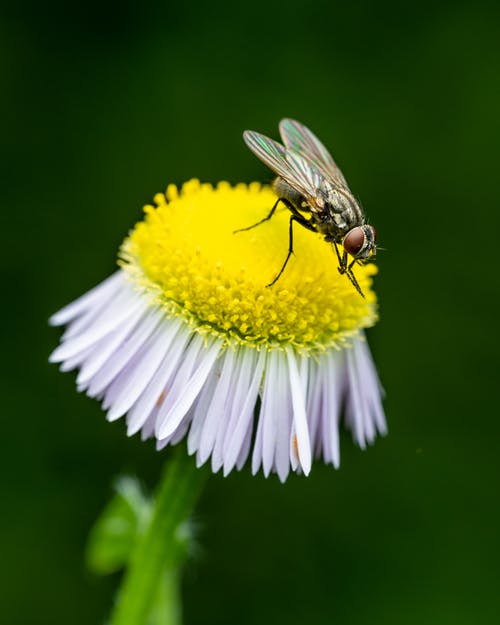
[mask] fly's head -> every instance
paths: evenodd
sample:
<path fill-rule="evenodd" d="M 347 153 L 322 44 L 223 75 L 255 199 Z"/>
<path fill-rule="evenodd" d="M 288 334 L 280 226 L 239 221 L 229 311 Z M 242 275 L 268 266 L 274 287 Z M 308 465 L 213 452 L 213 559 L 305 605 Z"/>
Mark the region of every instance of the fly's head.
<path fill-rule="evenodd" d="M 343 246 L 346 252 L 356 260 L 365 260 L 374 257 L 376 253 L 376 232 L 372 225 L 357 226 L 351 229 L 344 238 L 343 242 Z"/>

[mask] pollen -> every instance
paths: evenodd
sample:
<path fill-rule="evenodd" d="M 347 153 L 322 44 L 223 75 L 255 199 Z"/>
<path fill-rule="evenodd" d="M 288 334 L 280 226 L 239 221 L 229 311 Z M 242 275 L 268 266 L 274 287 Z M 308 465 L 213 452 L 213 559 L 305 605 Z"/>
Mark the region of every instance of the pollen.
<path fill-rule="evenodd" d="M 270 347 L 292 345 L 298 350 L 321 350 L 333 346 L 342 346 L 363 328 L 373 325 L 377 318 L 376 297 L 371 287 L 376 268 L 374 264 L 356 265 L 353 270 L 366 298 L 360 297 L 346 275 L 340 275 L 335 250 L 319 236 L 294 223 L 293 255 L 279 280 L 270 287 L 266 286 L 276 277 L 287 255 L 290 212 L 281 206 L 271 219 L 248 231 L 234 232 L 252 225 L 266 217 L 277 198 L 272 188 L 258 183 L 231 185 L 223 181 L 215 187 L 192 179 L 179 189 L 171 184 L 164 193 L 154 196 L 155 205 L 145 206 L 145 219 L 137 224 L 123 244 L 120 253 L 121 264 L 136 287 L 147 292 L 155 304 L 160 304 L 169 315 L 180 316 L 201 334 L 215 334 L 226 342 Z"/>

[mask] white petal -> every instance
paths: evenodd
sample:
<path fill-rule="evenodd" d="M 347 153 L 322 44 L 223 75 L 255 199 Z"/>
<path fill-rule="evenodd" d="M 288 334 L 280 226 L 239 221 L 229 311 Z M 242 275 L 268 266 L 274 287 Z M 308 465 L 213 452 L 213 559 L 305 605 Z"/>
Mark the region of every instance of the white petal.
<path fill-rule="evenodd" d="M 230 437 L 231 437 L 237 422 L 237 417 L 245 398 L 245 394 L 248 390 L 254 361 L 256 357 L 255 350 L 242 347 L 238 349 L 236 360 L 236 365 L 228 394 L 228 399 L 225 406 L 225 415 L 224 419 L 220 420 L 217 432 L 211 460 L 212 469 L 215 473 L 223 466 L 224 460 L 224 450 Z"/>
<path fill-rule="evenodd" d="M 204 464 L 212 452 L 213 446 L 215 442 L 219 420 L 224 418 L 225 414 L 225 407 L 228 397 L 229 390 L 234 373 L 235 359 L 235 351 L 229 348 L 223 355 L 222 369 L 219 381 L 216 387 L 214 394 L 208 407 L 198 450 L 197 459 L 198 464 Z"/>
<path fill-rule="evenodd" d="M 360 342 L 358 338 L 353 344 L 353 356 L 352 361 L 361 404 L 365 436 L 367 440 L 370 444 L 374 442 L 376 435 L 376 429 L 371 406 L 369 401 L 370 381 L 363 377 L 361 367 L 362 361 L 360 358 Z"/>
<path fill-rule="evenodd" d="M 199 448 L 201 436 L 207 413 L 208 408 L 213 397 L 221 374 L 221 365 L 224 359 L 222 355 L 215 364 L 200 394 L 196 400 L 194 407 L 194 413 L 188 437 L 188 453 L 192 456 Z"/>
<path fill-rule="evenodd" d="M 224 455 L 224 473 L 226 476 L 229 472 L 240 459 L 241 452 L 245 442 L 251 434 L 255 406 L 259 391 L 266 358 L 266 350 L 260 350 L 255 366 L 253 361 L 247 364 L 253 368 L 250 381 L 250 385 L 242 390 L 244 397 L 243 402 L 237 413 L 235 426 L 233 431 L 225 444 Z"/>
<path fill-rule="evenodd" d="M 323 400 L 322 413 L 322 428 L 324 457 L 326 462 L 331 462 L 335 468 L 339 468 L 340 462 L 339 427 L 343 396 L 344 377 L 343 364 L 343 357 L 341 352 L 332 351 L 323 357 L 321 371 L 323 379 L 322 381 L 323 391 L 322 396 Z"/>
<path fill-rule="evenodd" d="M 321 425 L 322 403 L 322 377 L 320 373 L 318 363 L 311 358 L 309 364 L 310 369 L 308 379 L 307 396 L 306 411 L 308 418 L 310 435 L 313 449 L 316 455 L 320 454 L 322 450 Z"/>
<path fill-rule="evenodd" d="M 104 409 L 110 408 L 107 416 L 108 420 L 113 421 L 125 414 L 133 405 L 141 395 L 160 365 L 170 346 L 171 341 L 177 330 L 177 325 L 164 323 L 153 333 L 142 351 L 115 380 L 107 390 L 103 404 Z"/>
<path fill-rule="evenodd" d="M 129 296 L 134 296 L 136 293 L 135 289 L 125 279 L 123 272 L 118 272 L 122 279 L 118 284 L 118 290 L 106 294 L 98 300 L 95 301 L 91 307 L 79 314 L 77 318 L 70 322 L 64 332 L 61 338 L 61 342 L 65 342 L 69 339 L 75 337 L 93 326 L 106 314 L 110 307 L 116 302 L 117 298 Z"/>
<path fill-rule="evenodd" d="M 160 410 L 157 421 L 156 431 L 158 439 L 165 438 L 175 431 L 182 419 L 190 408 L 206 381 L 211 369 L 214 364 L 222 345 L 222 341 L 218 339 L 212 339 L 209 344 L 202 346 L 203 352 L 201 362 L 187 381 L 175 380 L 165 401 Z M 182 378 L 182 365 L 179 372 L 179 377 Z M 175 403 L 173 403 L 171 398 L 175 398 Z"/>
<path fill-rule="evenodd" d="M 100 302 L 104 302 L 109 301 L 122 286 L 124 282 L 123 271 L 117 271 L 98 285 L 74 301 L 57 312 L 50 318 L 49 323 L 54 326 L 65 325 L 80 315 L 87 310 L 95 307 Z"/>
<path fill-rule="evenodd" d="M 157 440 L 156 446 L 157 450 L 161 450 L 168 445 L 175 445 L 179 443 L 185 436 L 189 427 L 193 414 L 191 409 L 185 416 L 175 431 L 169 436 L 164 439 Z"/>
<path fill-rule="evenodd" d="M 263 456 L 263 425 L 262 410 L 259 416 L 252 454 L 252 458 L 251 471 L 254 476 L 259 470 L 262 464 Z"/>
<path fill-rule="evenodd" d="M 252 429 L 253 422 L 250 422 L 248 429 L 246 434 L 236 463 L 236 467 L 238 471 L 242 469 L 248 457 L 250 450 L 252 439 L 252 435 L 253 427 Z"/>
<path fill-rule="evenodd" d="M 60 372 L 68 372 L 76 368 L 80 367 L 83 362 L 94 352 L 95 346 L 91 345 L 85 350 L 84 350 L 77 355 L 72 358 L 68 358 L 62 362 L 59 368 Z M 79 392 L 82 389 L 78 388 Z"/>
<path fill-rule="evenodd" d="M 143 425 L 140 434 L 142 442 L 149 439 L 154 437 L 154 429 L 157 415 L 158 411 L 158 406 L 156 406 L 149 415 Z"/>
<path fill-rule="evenodd" d="M 102 300 L 98 302 L 90 309 L 71 322 L 69 323 L 61 337 L 60 342 L 63 343 L 80 334 L 84 331 L 90 328 L 109 306 L 111 300 Z M 127 285 L 124 285 L 123 289 L 127 289 Z"/>
<path fill-rule="evenodd" d="M 194 410 L 190 409 L 181 422 L 178 427 L 172 435 L 170 439 L 170 444 L 175 445 L 179 443 L 186 435 L 193 417 L 193 411 Z"/>
<path fill-rule="evenodd" d="M 365 395 L 369 405 L 370 412 L 379 433 L 383 435 L 387 433 L 387 428 L 385 416 L 381 401 L 383 394 L 383 390 L 379 380 L 367 342 L 363 340 L 357 340 L 354 347 L 360 377 L 363 382 Z"/>
<path fill-rule="evenodd" d="M 291 391 L 289 384 L 287 361 L 284 353 L 278 352 L 278 359 L 277 387 L 278 407 L 278 411 L 277 418 L 278 428 L 276 444 L 275 465 L 275 469 L 281 482 L 285 482 L 290 470 L 290 455 L 289 451 L 292 427 L 293 415 Z"/>
<path fill-rule="evenodd" d="M 363 450 L 366 446 L 366 441 L 367 437 L 365 407 L 362 392 L 362 387 L 359 379 L 355 361 L 354 350 L 352 347 L 346 350 L 346 359 L 348 375 L 348 389 L 346 409 L 346 416 L 356 442 Z"/>
<path fill-rule="evenodd" d="M 381 411 L 380 399 L 376 399 L 380 392 L 378 380 L 370 369 L 371 358 L 367 359 L 361 350 L 361 340 L 357 340 L 347 352 L 346 356 L 348 365 L 349 377 L 349 391 L 347 407 L 347 414 L 350 424 L 354 424 L 354 436 L 359 445 L 363 450 L 367 442 L 372 443 L 376 435 L 375 418 L 381 419 L 382 429 L 386 422 Z M 364 364 L 364 370 L 360 367 Z"/>
<path fill-rule="evenodd" d="M 272 470 L 274 465 L 278 432 L 279 413 L 281 409 L 278 382 L 278 365 L 279 355 L 277 350 L 271 350 L 268 357 L 261 405 L 260 418 L 262 421 L 262 464 L 264 475 L 267 477 Z"/>
<path fill-rule="evenodd" d="M 180 363 L 190 336 L 188 331 L 183 328 L 180 328 L 180 324 L 174 323 L 173 327 L 177 328 L 177 332 L 173 334 L 166 353 L 162 362 L 139 398 L 130 410 L 127 416 L 128 435 L 132 435 L 142 428 L 153 410 L 160 407 L 168 390 L 170 382 L 174 375 Z"/>
<path fill-rule="evenodd" d="M 163 311 L 153 308 L 141 321 L 127 339 L 95 375 L 90 381 L 87 393 L 91 398 L 101 394 L 134 357 L 143 346 L 164 317 Z M 175 324 L 178 322 L 170 322 Z"/>
<path fill-rule="evenodd" d="M 97 320 L 86 330 L 76 336 L 64 341 L 50 356 L 50 362 L 59 362 L 75 356 L 89 346 L 95 343 L 114 330 L 123 322 L 134 314 L 138 309 L 143 307 L 144 303 L 144 297 L 134 293 L 127 289 L 125 289 L 115 297 L 115 298 L 104 310 Z"/>
<path fill-rule="evenodd" d="M 291 348 L 287 348 L 286 352 L 287 356 L 289 375 L 289 380 L 293 410 L 293 422 L 295 433 L 292 437 L 292 454 L 295 454 L 295 440 L 300 464 L 305 475 L 309 475 L 311 468 L 311 447 L 308 427 L 307 423 L 303 380 L 300 377 L 298 368 L 296 358 Z"/>
<path fill-rule="evenodd" d="M 144 319 L 145 312 L 148 304 L 144 303 L 143 306 L 138 308 L 136 312 L 127 319 L 112 333 L 105 337 L 99 344 L 94 346 L 95 347 L 91 356 L 85 360 L 77 377 L 77 383 L 80 387 L 86 385 L 89 381 L 104 364 L 117 350 L 131 332 L 136 324 L 140 324 Z"/>

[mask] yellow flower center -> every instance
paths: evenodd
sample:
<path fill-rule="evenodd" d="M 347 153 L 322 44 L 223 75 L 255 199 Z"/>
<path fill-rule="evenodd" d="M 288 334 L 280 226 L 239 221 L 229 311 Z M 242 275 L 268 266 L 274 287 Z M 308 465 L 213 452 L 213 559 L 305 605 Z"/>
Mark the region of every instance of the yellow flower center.
<path fill-rule="evenodd" d="M 371 288 L 371 276 L 377 272 L 373 264 L 355 265 L 355 275 L 365 295 L 363 300 L 345 275 L 339 275 L 336 252 L 322 237 L 294 224 L 294 253 L 280 279 L 272 287 L 266 287 L 277 275 L 286 257 L 288 246 L 289 210 L 280 206 L 272 218 L 253 229 L 237 233 L 233 231 L 256 223 L 268 214 L 277 198 L 272 188 L 255 183 L 232 186 L 222 181 L 216 188 L 192 179 L 179 192 L 175 186 L 169 186 L 166 193 L 155 196 L 156 207 L 145 206 L 146 219 L 137 224 L 121 248 L 122 264 L 134 282 L 151 293 L 156 303 L 164 307 L 169 314 L 182 315 L 197 331 L 216 333 L 227 340 L 267 346 L 292 345 L 298 349 L 319 349 L 342 344 L 362 328 L 372 325 L 376 319 L 376 297 Z"/>

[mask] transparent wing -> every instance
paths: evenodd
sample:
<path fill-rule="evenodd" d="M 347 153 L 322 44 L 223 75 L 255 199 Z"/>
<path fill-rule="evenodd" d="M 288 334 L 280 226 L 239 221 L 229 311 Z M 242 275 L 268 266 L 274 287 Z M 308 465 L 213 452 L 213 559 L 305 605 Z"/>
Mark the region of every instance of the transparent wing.
<path fill-rule="evenodd" d="M 280 134 L 287 149 L 297 152 L 316 165 L 326 176 L 326 177 L 344 188 L 349 189 L 346 181 L 340 169 L 336 164 L 330 153 L 315 135 L 306 127 L 297 121 L 290 119 L 282 119 L 279 125 Z"/>
<path fill-rule="evenodd" d="M 252 131 L 245 131 L 243 135 L 245 143 L 254 154 L 276 174 L 285 180 L 306 198 L 314 198 L 324 176 L 302 155 L 286 149 L 279 143 L 259 133 Z"/>

